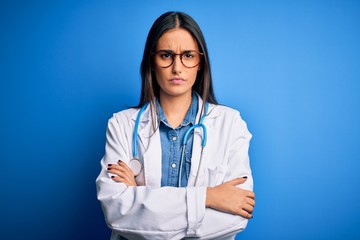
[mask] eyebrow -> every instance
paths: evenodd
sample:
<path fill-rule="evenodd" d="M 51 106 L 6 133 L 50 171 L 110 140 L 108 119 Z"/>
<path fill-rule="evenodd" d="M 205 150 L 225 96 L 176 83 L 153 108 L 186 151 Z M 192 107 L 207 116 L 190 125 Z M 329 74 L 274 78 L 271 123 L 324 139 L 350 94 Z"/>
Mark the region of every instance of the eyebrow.
<path fill-rule="evenodd" d="M 161 49 L 156 52 L 158 52 L 163 51 L 169 53 L 175 54 L 176 53 L 172 50 L 166 49 Z M 186 53 L 184 52 L 198 51 L 196 50 L 183 50 L 185 51 L 182 51 L 178 54 Z"/>

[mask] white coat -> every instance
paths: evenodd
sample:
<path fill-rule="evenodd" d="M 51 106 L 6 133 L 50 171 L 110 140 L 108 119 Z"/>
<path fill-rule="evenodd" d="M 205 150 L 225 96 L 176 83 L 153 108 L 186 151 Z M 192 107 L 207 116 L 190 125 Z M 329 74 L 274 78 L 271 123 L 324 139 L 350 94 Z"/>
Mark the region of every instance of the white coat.
<path fill-rule="evenodd" d="M 136 179 L 138 187 L 128 187 L 124 184 L 113 181 L 107 170 L 108 164 L 115 164 L 119 159 L 127 163 L 132 157 L 133 146 L 132 141 L 135 122 L 139 109 L 129 109 L 117 113 L 109 120 L 106 138 L 105 154 L 101 161 L 101 171 L 96 181 L 98 198 L 101 203 L 106 222 L 112 230 L 111 240 L 119 239 L 120 235 L 130 239 L 180 239 L 193 237 L 203 239 L 234 239 L 235 235 L 246 227 L 248 220 L 239 216 L 217 211 L 209 208 L 205 208 L 206 187 L 215 186 L 238 177 L 248 176 L 246 182 L 238 186 L 244 189 L 253 190 L 253 183 L 248 154 L 249 143 L 251 136 L 245 123 L 241 118 L 239 112 L 225 106 L 209 104 L 209 111 L 203 122 L 207 129 L 207 144 L 203 153 L 203 158 L 196 186 L 194 186 L 200 158 L 202 129 L 195 128 L 191 164 L 191 168 L 187 188 L 161 187 L 161 146 L 159 128 L 154 132 L 149 107 L 142 113 L 138 131 L 138 146 L 139 156 L 143 161 L 143 170 Z M 203 102 L 199 96 L 199 110 Z M 197 113 L 197 123 L 201 114 Z"/>

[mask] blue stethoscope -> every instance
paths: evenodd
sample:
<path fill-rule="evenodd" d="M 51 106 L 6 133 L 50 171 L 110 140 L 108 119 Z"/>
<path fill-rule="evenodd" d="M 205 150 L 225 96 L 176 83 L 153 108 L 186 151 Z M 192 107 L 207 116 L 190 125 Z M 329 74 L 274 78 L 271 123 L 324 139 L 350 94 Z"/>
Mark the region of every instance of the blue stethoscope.
<path fill-rule="evenodd" d="M 182 142 L 182 146 L 179 170 L 179 175 L 178 186 L 181 187 L 182 166 L 183 166 L 185 151 L 187 141 L 192 131 L 196 128 L 201 128 L 203 133 L 202 141 L 201 146 L 202 146 L 199 164 L 197 175 L 198 176 L 202 161 L 203 151 L 206 145 L 207 137 L 207 130 L 203 122 L 207 114 L 208 110 L 208 103 L 206 101 L 204 114 L 201 117 L 199 122 L 186 131 L 184 138 Z M 137 148 L 138 129 L 140 120 L 142 114 L 149 104 L 150 103 L 146 103 L 140 110 L 137 116 L 134 129 L 133 138 L 133 158 L 129 161 L 129 166 L 133 172 L 134 176 L 138 176 L 142 170 L 143 166 L 139 158 Z M 197 178 L 196 176 L 195 184 L 196 186 Z"/>

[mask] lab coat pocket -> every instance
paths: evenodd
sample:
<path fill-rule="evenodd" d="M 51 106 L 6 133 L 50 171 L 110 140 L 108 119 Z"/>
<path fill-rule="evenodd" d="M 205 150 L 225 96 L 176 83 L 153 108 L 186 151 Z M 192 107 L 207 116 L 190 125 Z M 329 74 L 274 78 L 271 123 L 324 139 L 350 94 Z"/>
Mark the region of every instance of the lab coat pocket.
<path fill-rule="evenodd" d="M 224 165 L 219 165 L 217 166 L 208 166 L 205 170 L 205 185 L 211 187 L 216 186 L 223 183 L 227 167 Z"/>

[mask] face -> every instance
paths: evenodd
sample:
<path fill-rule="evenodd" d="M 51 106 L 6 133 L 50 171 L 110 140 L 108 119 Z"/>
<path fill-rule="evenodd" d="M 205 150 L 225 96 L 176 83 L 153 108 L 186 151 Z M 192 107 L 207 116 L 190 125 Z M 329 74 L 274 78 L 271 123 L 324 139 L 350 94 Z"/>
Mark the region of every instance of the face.
<path fill-rule="evenodd" d="M 156 46 L 156 52 L 162 51 L 154 56 L 154 69 L 157 81 L 160 87 L 160 98 L 167 97 L 175 97 L 182 96 L 191 97 L 192 91 L 192 86 L 194 85 L 198 71 L 200 67 L 200 64 L 190 68 L 183 65 L 180 58 L 181 55 L 173 55 L 171 54 L 182 54 L 182 59 L 185 64 L 192 61 L 194 57 L 191 51 L 195 51 L 199 52 L 198 44 L 192 35 L 187 30 L 179 28 L 175 28 L 164 33 L 159 39 Z M 161 61 L 169 61 L 172 55 L 175 59 L 170 66 L 166 67 Z"/>

